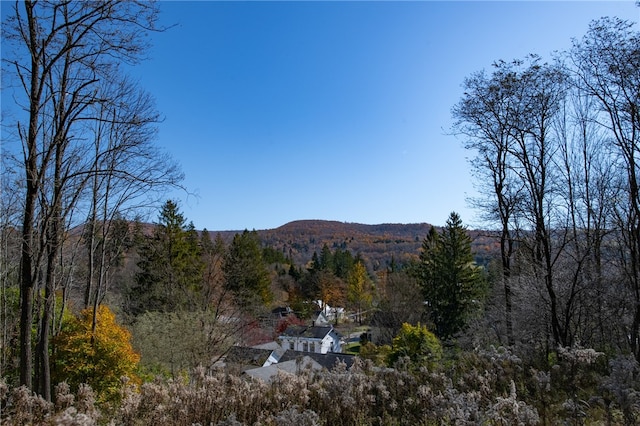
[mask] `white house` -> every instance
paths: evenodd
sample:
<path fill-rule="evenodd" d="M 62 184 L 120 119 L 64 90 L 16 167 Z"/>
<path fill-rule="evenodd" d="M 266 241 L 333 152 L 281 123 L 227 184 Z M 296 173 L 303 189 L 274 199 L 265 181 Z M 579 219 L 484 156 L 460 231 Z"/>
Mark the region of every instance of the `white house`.
<path fill-rule="evenodd" d="M 341 348 L 340 337 L 332 326 L 289 326 L 279 337 L 280 342 L 283 349 L 288 350 L 326 354 L 327 353 L 341 353 Z"/>
<path fill-rule="evenodd" d="M 318 300 L 314 303 L 319 307 L 325 318 L 329 321 L 343 320 L 345 317 L 345 312 L 344 308 L 340 307 L 334 307 L 330 306 L 322 300 Z"/>

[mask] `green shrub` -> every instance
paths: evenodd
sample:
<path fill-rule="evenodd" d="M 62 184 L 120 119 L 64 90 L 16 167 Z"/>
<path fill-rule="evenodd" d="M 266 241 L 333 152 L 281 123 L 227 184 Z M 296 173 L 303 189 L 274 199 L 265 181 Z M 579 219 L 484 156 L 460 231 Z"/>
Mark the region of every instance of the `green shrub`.
<path fill-rule="evenodd" d="M 392 366 L 399 360 L 405 357 L 409 358 L 411 366 L 418 368 L 424 366 L 432 368 L 442 359 L 443 352 L 441 343 L 438 338 L 423 325 L 419 323 L 414 326 L 404 322 L 399 333 L 393 340 L 392 348 L 388 358 L 388 364 Z"/>

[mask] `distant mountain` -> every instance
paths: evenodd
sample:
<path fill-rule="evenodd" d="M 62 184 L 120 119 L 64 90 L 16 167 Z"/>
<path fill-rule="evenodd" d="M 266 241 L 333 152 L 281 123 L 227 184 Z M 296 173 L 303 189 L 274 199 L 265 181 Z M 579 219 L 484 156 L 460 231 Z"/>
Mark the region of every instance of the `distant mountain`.
<path fill-rule="evenodd" d="M 384 224 L 372 225 L 320 220 L 297 220 L 273 229 L 257 231 L 264 245 L 282 251 L 284 255 L 292 259 L 296 266 L 305 266 L 311 259 L 314 252 L 320 254 L 322 248 L 325 243 L 333 252 L 337 248 L 350 251 L 354 256 L 360 254 L 365 260 L 370 271 L 382 270 L 388 266 L 393 255 L 397 263 L 403 263 L 419 255 L 421 245 L 432 225 L 426 223 L 410 224 Z M 485 232 L 470 230 L 477 261 L 483 263 L 496 249 L 496 240 Z M 209 231 L 213 240 L 218 232 L 228 244 L 235 234 L 243 231 Z"/>

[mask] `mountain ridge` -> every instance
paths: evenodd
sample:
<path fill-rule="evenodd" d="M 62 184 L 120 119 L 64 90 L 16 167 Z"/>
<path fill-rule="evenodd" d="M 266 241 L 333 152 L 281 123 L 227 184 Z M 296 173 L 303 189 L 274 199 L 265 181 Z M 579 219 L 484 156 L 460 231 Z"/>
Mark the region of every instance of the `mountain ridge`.
<path fill-rule="evenodd" d="M 370 271 L 377 271 L 390 265 L 391 259 L 400 264 L 415 259 L 419 256 L 421 245 L 433 225 L 426 223 L 386 223 L 370 225 L 358 223 L 316 219 L 304 219 L 288 222 L 276 228 L 261 230 L 256 230 L 264 246 L 268 246 L 280 251 L 298 267 L 307 265 L 315 252 L 319 254 L 325 244 L 333 251 L 337 249 L 348 250 L 354 255 L 359 255 L 364 259 Z M 472 247 L 476 253 L 476 261 L 483 263 L 494 247 L 492 239 L 488 240 L 485 234 L 479 231 L 468 230 L 473 242 Z M 245 231 L 208 231 L 213 239 L 218 233 L 228 245 L 231 241 L 234 235 Z"/>

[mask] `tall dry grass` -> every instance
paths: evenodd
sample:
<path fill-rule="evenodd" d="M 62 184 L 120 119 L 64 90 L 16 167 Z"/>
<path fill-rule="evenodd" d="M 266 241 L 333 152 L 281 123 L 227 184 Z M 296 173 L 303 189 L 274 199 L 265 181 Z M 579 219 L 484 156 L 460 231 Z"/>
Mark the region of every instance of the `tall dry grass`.
<path fill-rule="evenodd" d="M 560 354 L 559 361 L 546 372 L 526 365 L 508 351 L 500 349 L 475 353 L 464 353 L 432 370 L 425 368 L 417 369 L 402 360 L 393 369 L 374 366 L 371 362 L 358 359 L 350 370 L 340 364 L 330 371 L 316 371 L 302 368 L 296 376 L 282 372 L 269 383 L 219 370 L 196 369 L 189 379 L 148 382 L 139 387 L 123 380 L 120 403 L 96 406 L 96 397 L 86 385 L 72 391 L 66 384 L 57 385 L 54 403 L 47 402 L 22 387 L 11 388 L 4 382 L 0 383 L 2 425 L 208 425 L 285 425 L 432 425 L 449 424 L 472 425 L 521 425 L 570 423 L 575 424 L 632 424 L 640 419 L 640 402 L 637 379 L 626 375 L 640 370 L 634 360 L 627 358 L 598 363 L 598 356 L 592 352 L 569 351 Z"/>

